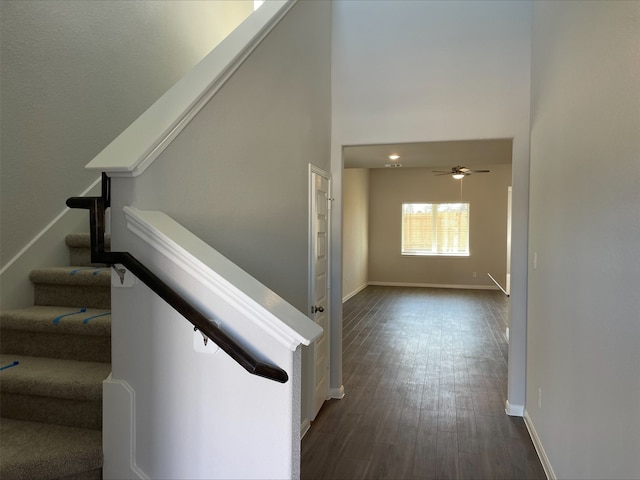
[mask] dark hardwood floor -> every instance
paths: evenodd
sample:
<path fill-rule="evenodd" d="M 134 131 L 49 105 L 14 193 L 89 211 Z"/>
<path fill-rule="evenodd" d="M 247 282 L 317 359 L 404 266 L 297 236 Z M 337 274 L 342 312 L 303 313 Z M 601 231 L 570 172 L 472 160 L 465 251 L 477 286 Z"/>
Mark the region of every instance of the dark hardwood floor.
<path fill-rule="evenodd" d="M 370 286 L 345 303 L 343 327 L 343 377 L 346 395 L 343 399 L 327 401 L 302 441 L 301 476 L 303 480 L 318 479 L 546 479 L 522 418 L 510 417 L 505 414 L 508 345 L 504 335 L 509 300 L 498 291 L 384 287 Z"/>

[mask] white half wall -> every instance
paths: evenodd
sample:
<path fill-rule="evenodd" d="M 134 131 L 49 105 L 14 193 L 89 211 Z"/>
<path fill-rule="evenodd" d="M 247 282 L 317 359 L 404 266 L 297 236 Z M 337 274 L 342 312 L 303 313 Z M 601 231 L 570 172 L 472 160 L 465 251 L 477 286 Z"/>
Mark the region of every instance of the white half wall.
<path fill-rule="evenodd" d="M 124 195 L 118 194 L 113 205 L 113 232 L 119 248 L 131 253 L 186 300 L 256 358 L 285 370 L 289 378 L 282 383 L 251 375 L 212 341 L 206 342 L 187 320 L 128 272 L 122 285 L 116 274 L 112 274 L 112 344 L 113 348 L 112 375 L 104 384 L 105 400 L 104 422 L 105 471 L 107 479 L 121 477 L 129 470 L 140 476 L 182 479 L 243 478 L 298 478 L 300 461 L 301 358 L 299 344 L 307 345 L 322 333 L 319 326 L 170 218 L 159 212 L 144 212 L 130 208 L 122 209 L 117 200 Z M 126 180 L 115 179 L 113 193 L 119 193 Z"/>
<path fill-rule="evenodd" d="M 332 168 L 336 193 L 341 191 L 342 146 L 348 145 L 499 138 L 513 138 L 513 212 L 511 312 L 509 394 L 511 403 L 524 405 L 525 386 L 527 249 L 529 148 L 530 56 L 531 7 L 529 2 L 469 2 L 363 1 L 338 0 L 333 7 L 332 108 Z M 334 240 L 338 246 L 342 239 L 341 219 L 334 215 Z M 341 289 L 332 303 L 333 312 L 339 311 Z M 335 209 L 341 211 L 343 199 L 337 193 Z M 333 332 L 341 332 L 341 325 L 334 325 Z M 332 271 L 339 271 L 335 264 Z"/>
<path fill-rule="evenodd" d="M 532 92 L 530 251 L 527 362 L 527 412 L 556 478 L 604 479 L 640 479 L 640 297 L 639 293 L 640 277 L 640 101 L 640 2 L 576 1 L 571 2 L 534 2 Z"/>

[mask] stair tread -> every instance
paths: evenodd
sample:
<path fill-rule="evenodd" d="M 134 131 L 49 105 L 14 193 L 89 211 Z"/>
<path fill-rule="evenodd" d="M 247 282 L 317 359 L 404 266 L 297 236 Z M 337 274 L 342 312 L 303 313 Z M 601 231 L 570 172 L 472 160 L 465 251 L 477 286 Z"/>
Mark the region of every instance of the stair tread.
<path fill-rule="evenodd" d="M 0 421 L 0 448 L 2 455 L 0 462 L 0 479 L 11 480 L 41 478 L 41 479 L 56 478 L 101 468 L 103 464 L 102 443 L 102 431 L 93 430 L 3 418 Z"/>
<path fill-rule="evenodd" d="M 46 306 L 33 306 L 25 308 L 3 311 L 0 316 L 0 325 L 3 330 L 18 330 L 34 332 L 98 336 L 111 336 L 111 317 L 110 310 L 90 308 L 81 308 Z"/>
<path fill-rule="evenodd" d="M 0 365 L 4 367 L 16 361 L 20 362 L 16 366 L 0 371 L 0 388 L 2 392 L 49 397 L 84 400 L 93 400 L 100 399 L 102 395 L 102 382 L 111 373 L 111 364 L 107 363 L 79 361 L 5 354 L 1 354 L 0 359 Z"/>
<path fill-rule="evenodd" d="M 90 286 L 109 287 L 111 284 L 111 273 L 109 267 L 72 266 L 68 267 L 55 267 L 41 268 L 34 270 L 30 273 L 30 280 L 35 284 L 47 284 L 77 286 Z"/>

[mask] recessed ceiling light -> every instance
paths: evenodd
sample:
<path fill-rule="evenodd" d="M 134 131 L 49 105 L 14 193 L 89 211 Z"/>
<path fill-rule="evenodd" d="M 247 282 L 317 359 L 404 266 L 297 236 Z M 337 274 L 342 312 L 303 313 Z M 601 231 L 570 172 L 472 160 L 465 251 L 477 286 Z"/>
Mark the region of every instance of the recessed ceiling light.
<path fill-rule="evenodd" d="M 391 160 L 394 161 L 400 158 L 400 156 L 396 154 L 392 154 L 387 157 Z"/>

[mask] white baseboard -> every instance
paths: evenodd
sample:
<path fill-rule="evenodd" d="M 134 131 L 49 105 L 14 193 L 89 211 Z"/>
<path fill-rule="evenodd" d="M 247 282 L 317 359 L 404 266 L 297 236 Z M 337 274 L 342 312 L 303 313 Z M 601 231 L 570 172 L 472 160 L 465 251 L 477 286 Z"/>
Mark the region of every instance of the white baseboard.
<path fill-rule="evenodd" d="M 536 431 L 531 418 L 526 410 L 525 411 L 524 416 L 525 424 L 531 438 L 548 480 L 556 480 L 557 478 L 554 472 L 549 460 L 543 447 L 540 439 Z"/>
<path fill-rule="evenodd" d="M 338 388 L 334 388 L 330 389 L 330 398 L 336 399 L 340 399 L 344 398 L 345 394 L 344 385 L 343 385 Z"/>
<path fill-rule="evenodd" d="M 301 440 L 303 439 L 305 435 L 309 430 L 311 426 L 311 422 L 306 418 L 301 422 L 300 431 L 300 436 Z"/>
<path fill-rule="evenodd" d="M 522 417 L 524 416 L 524 412 L 525 410 L 524 405 L 510 404 L 508 400 L 506 401 L 505 412 L 510 416 L 515 416 Z"/>
<path fill-rule="evenodd" d="M 369 282 L 368 285 L 383 286 L 411 287 L 430 288 L 460 289 L 495 290 L 499 290 L 497 286 L 493 285 L 468 285 L 446 284 L 438 284 L 416 283 L 394 282 Z"/>
<path fill-rule="evenodd" d="M 365 283 L 365 284 L 359 287 L 350 293 L 343 297 L 342 301 L 343 303 L 345 302 L 356 295 L 363 290 L 369 285 Z"/>

